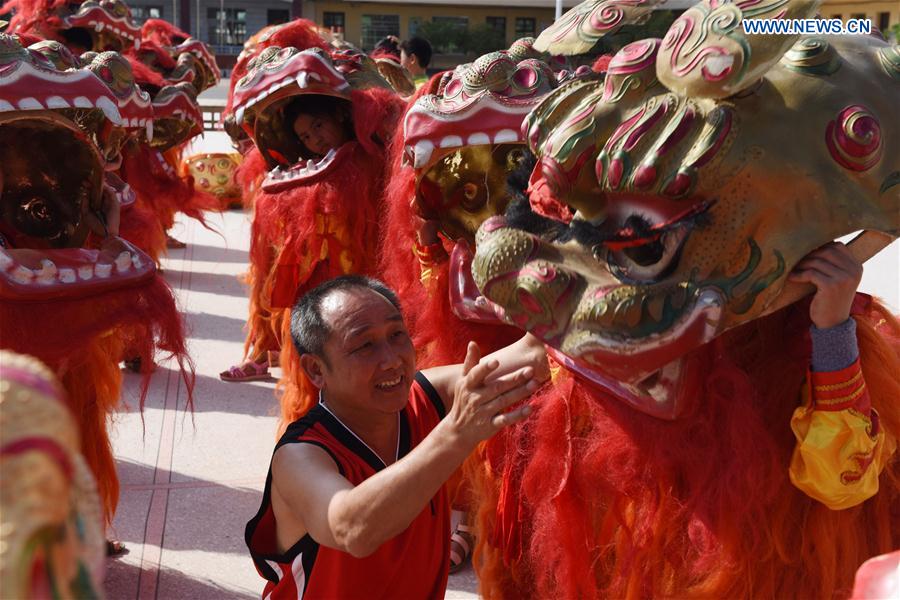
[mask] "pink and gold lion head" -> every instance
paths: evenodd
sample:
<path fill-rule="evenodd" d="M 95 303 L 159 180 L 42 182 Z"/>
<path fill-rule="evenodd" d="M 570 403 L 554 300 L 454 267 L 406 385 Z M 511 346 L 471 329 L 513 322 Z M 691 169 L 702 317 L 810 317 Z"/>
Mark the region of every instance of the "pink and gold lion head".
<path fill-rule="evenodd" d="M 192 84 L 198 94 L 220 82 L 220 72 L 214 55 L 207 44 L 193 38 L 187 33 L 168 22 L 160 19 L 149 19 L 142 26 L 140 32 L 142 40 L 139 48 L 135 51 L 135 57 L 158 73 L 170 84 L 188 82 Z"/>
<path fill-rule="evenodd" d="M 91 63 L 93 68 L 59 70 L 41 49 L 23 48 L 15 38 L 0 33 L 0 171 L 0 300 L 43 300 L 66 297 L 83 297 L 105 290 L 131 286 L 155 277 L 155 268 L 147 255 L 118 237 L 109 237 L 94 249 L 85 248 L 90 236 L 103 238 L 102 196 L 105 166 L 112 155 L 118 152 L 117 139 L 112 133 L 127 126 L 125 119 L 136 127 L 148 117 L 148 99 L 131 87 L 115 85 L 115 53 Z M 109 75 L 109 83 L 100 77 Z"/>
<path fill-rule="evenodd" d="M 407 112 L 404 123 L 404 163 L 412 166 L 416 174 L 416 200 L 418 212 L 426 219 L 439 221 L 443 234 L 450 240 L 464 239 L 470 244 L 474 243 L 475 233 L 483 221 L 504 211 L 509 200 L 506 189 L 507 177 L 522 161 L 526 149 L 522 126 L 525 117 L 560 83 L 573 77 L 573 73 L 554 71 L 544 54 L 533 49 L 532 39 L 526 38 L 515 42 L 509 50 L 489 53 L 444 75 L 434 93 L 421 96 Z"/>
<path fill-rule="evenodd" d="M 0 350 L 0 462 L 3 474 L 3 485 L 0 494 L 0 595 L 4 598 L 102 598 L 102 577 L 105 555 L 101 509 L 95 482 L 80 450 L 79 431 L 56 379 L 46 366 L 33 358 Z"/>
<path fill-rule="evenodd" d="M 473 273 L 480 290 L 502 309 L 505 318 L 543 339 L 563 363 L 652 415 L 677 418 L 686 400 L 680 393 L 684 355 L 729 329 L 746 323 L 801 297 L 805 290 L 786 284 L 787 275 L 803 256 L 825 243 L 860 230 L 869 231 L 850 247 L 865 259 L 900 233 L 900 50 L 875 37 L 745 36 L 740 23 L 747 18 L 805 18 L 815 16 L 816 2 L 780 0 L 726 2 L 707 0 L 684 12 L 662 39 L 645 39 L 626 46 L 612 59 L 605 81 L 576 81 L 551 93 L 525 123 L 528 142 L 539 160 L 535 173 L 575 215 L 570 224 L 519 215 L 489 220 L 480 229 Z M 633 10 L 640 0 L 592 2 L 589 13 L 610 21 Z M 573 44 L 604 24 L 590 17 L 546 45 Z"/>
<path fill-rule="evenodd" d="M 86 51 L 123 51 L 132 47 L 139 48 L 141 42 L 140 27 L 133 22 L 129 6 L 121 0 L 10 0 L 3 7 L 14 11 L 8 33 L 23 33 L 60 41 L 79 54 Z"/>
<path fill-rule="evenodd" d="M 349 110 L 352 92 L 373 87 L 390 88 L 378 73 L 371 59 L 362 54 L 350 53 L 338 53 L 333 56 L 321 48 L 300 49 L 293 47 L 268 46 L 248 63 L 246 75 L 239 80 L 234 88 L 232 103 L 235 122 L 248 133 L 266 161 L 268 171 L 261 188 L 268 192 L 276 192 L 295 186 L 316 182 L 340 167 L 351 152 L 355 142 L 349 142 L 321 157 L 309 156 L 293 131 L 290 123 L 285 123 L 284 108 L 295 98 L 302 95 L 329 96 L 337 103 L 345 103 Z M 371 127 L 372 124 L 357 124 L 356 127 Z"/>

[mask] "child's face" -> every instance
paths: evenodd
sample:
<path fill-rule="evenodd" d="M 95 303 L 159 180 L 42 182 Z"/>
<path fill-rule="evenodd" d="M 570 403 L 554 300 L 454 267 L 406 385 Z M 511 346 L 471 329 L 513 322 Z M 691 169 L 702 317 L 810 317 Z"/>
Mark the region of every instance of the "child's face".
<path fill-rule="evenodd" d="M 348 141 L 343 123 L 333 116 L 327 115 L 318 115 L 300 114 L 293 123 L 293 129 L 299 140 L 308 150 L 318 156 L 324 156 L 329 150 L 336 149 Z"/>

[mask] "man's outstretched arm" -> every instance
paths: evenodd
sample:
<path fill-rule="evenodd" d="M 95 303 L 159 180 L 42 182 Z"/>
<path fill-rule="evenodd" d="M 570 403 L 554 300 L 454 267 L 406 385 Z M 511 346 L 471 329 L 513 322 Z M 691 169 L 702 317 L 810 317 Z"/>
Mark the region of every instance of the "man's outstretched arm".
<path fill-rule="evenodd" d="M 533 371 L 535 380 L 539 382 L 547 381 L 550 375 L 547 363 L 547 356 L 544 344 L 536 337 L 529 333 L 512 344 L 485 356 L 480 362 L 485 363 L 492 361 L 497 361 L 497 368 L 486 378 L 489 383 L 495 379 L 516 371 L 521 368 L 530 367 Z M 425 369 L 423 373 L 441 397 L 448 412 L 452 409 L 455 383 L 462 377 L 463 364 L 452 365 Z"/>
<path fill-rule="evenodd" d="M 317 543 L 361 557 L 369 555 L 388 540 L 404 531 L 480 441 L 487 439 L 502 428 L 526 417 L 531 411 L 527 405 L 509 412 L 502 412 L 529 396 L 537 387 L 532 367 L 525 367 L 498 377 L 495 373 L 499 366 L 495 360 L 479 361 L 477 348 L 471 343 L 465 363 L 460 367 L 458 379 L 452 393 L 454 400 L 446 418 L 415 448 L 406 456 L 355 487 L 339 473 L 334 462 L 324 450 L 309 444 L 288 444 L 278 449 L 273 460 L 273 488 Z"/>

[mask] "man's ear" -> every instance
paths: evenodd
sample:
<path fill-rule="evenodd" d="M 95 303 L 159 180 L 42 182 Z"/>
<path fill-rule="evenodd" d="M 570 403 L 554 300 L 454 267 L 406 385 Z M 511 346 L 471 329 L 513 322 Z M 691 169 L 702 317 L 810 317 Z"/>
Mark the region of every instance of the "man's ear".
<path fill-rule="evenodd" d="M 317 388 L 322 389 L 324 385 L 324 376 L 323 371 L 324 367 L 322 359 L 312 354 L 307 354 L 300 355 L 300 365 L 306 375 Z"/>

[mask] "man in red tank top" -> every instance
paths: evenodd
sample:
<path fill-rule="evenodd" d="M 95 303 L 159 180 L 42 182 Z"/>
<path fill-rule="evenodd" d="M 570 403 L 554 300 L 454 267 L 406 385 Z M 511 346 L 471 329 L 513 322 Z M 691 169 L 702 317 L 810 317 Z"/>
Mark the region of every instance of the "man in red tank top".
<path fill-rule="evenodd" d="M 276 446 L 259 511 L 247 525 L 245 537 L 258 572 L 266 581 L 263 598 L 444 598 L 449 566 L 448 538 L 450 511 L 442 486 L 479 442 L 530 414 L 527 404 L 507 412 L 508 408 L 526 398 L 548 374 L 543 345 L 530 336 L 481 360 L 477 347 L 471 344 L 464 364 L 415 372 L 415 351 L 405 327 L 396 296 L 380 282 L 357 276 L 344 276 L 321 285 L 302 297 L 292 312 L 291 332 L 305 373 L 320 391 L 320 402 L 303 417 L 290 425 Z"/>

